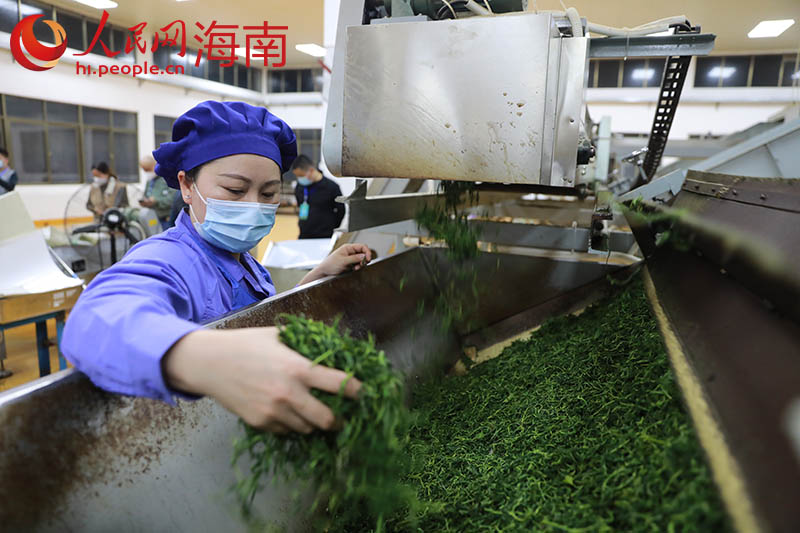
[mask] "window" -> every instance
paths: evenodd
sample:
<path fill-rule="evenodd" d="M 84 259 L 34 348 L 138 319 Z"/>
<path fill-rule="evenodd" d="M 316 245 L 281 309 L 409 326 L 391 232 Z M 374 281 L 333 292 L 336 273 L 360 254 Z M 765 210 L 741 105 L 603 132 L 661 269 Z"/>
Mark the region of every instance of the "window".
<path fill-rule="evenodd" d="M 722 59 L 718 57 L 696 57 L 695 87 L 715 87 L 719 86 L 720 80 L 722 73 Z"/>
<path fill-rule="evenodd" d="M 90 125 L 109 126 L 110 124 L 110 110 L 88 107 L 83 107 L 83 118 L 84 124 Z"/>
<path fill-rule="evenodd" d="M 8 33 L 12 32 L 14 27 L 18 21 L 18 17 L 17 4 L 16 0 L 0 0 L 0 31 Z"/>
<path fill-rule="evenodd" d="M 275 93 L 298 92 L 318 92 L 322 90 L 322 69 L 303 69 L 297 70 L 285 69 L 279 70 L 272 70 L 268 72 L 268 80 L 269 92 Z"/>
<path fill-rule="evenodd" d="M 301 80 L 300 91 L 303 92 L 321 92 L 322 88 L 322 73 L 321 69 L 305 69 L 300 71 L 299 70 Z"/>
<path fill-rule="evenodd" d="M 7 95 L 0 95 L 0 139 L 8 141 L 7 147 L 12 165 L 19 175 L 20 183 L 79 183 L 84 181 L 94 163 L 106 160 L 122 181 L 138 181 L 138 147 L 136 115 L 132 113 L 37 100 Z"/>
<path fill-rule="evenodd" d="M 648 76 L 645 82 L 645 87 L 661 87 L 663 79 L 665 66 L 666 62 L 666 58 L 649 58 L 647 61 L 647 66 L 646 68 L 653 71 L 652 76 Z"/>
<path fill-rule="evenodd" d="M 236 86 L 243 88 L 248 88 L 249 85 L 248 80 L 248 70 L 246 66 L 237 63 L 235 66 L 236 74 Z"/>
<path fill-rule="evenodd" d="M 190 51 L 187 51 L 186 55 L 187 63 L 187 68 L 184 72 L 191 76 L 202 79 L 206 77 L 206 69 L 207 61 L 205 56 L 201 56 L 200 60 L 198 65 L 197 59 L 198 53 Z"/>
<path fill-rule="evenodd" d="M 319 164 L 321 157 L 321 129 L 296 129 L 295 132 L 297 138 L 298 150 L 298 154 L 303 154 L 310 158 L 315 165 Z"/>
<path fill-rule="evenodd" d="M 65 29 L 68 47 L 73 49 L 82 51 L 86 50 L 93 40 L 99 26 L 100 20 L 88 19 L 78 14 L 55 8 L 55 20 Z M 128 54 L 124 51 L 130 35 L 131 42 L 133 43 L 133 35 L 127 28 L 119 27 L 106 23 L 98 41 L 90 53 L 106 57 L 101 40 L 111 52 L 119 52 L 114 58 L 120 61 L 131 63 L 135 62 L 136 46 Z M 45 30 L 51 34 L 49 42 L 53 42 L 52 33 L 45 25 Z M 0 0 L 0 5 L 4 0 Z"/>
<path fill-rule="evenodd" d="M 619 86 L 619 81 L 620 61 L 616 60 L 604 60 L 598 62 L 598 75 L 597 86 L 607 88 Z"/>
<path fill-rule="evenodd" d="M 646 80 L 654 76 L 654 71 L 647 68 L 647 63 L 645 59 L 628 59 L 627 61 L 623 61 L 623 87 L 643 87 Z"/>
<path fill-rule="evenodd" d="M 170 65 L 183 66 L 183 73 L 196 78 L 208 80 L 255 91 L 261 92 L 261 69 L 256 67 L 247 67 L 242 63 L 237 62 L 229 67 L 221 67 L 222 61 L 214 60 L 210 61 L 206 59 L 206 51 L 202 54 L 198 64 L 197 59 L 199 50 L 187 49 L 184 57 L 180 57 L 180 47 L 166 46 L 160 44 L 153 52 L 155 64 L 164 71 Z"/>
<path fill-rule="evenodd" d="M 85 163 L 85 173 L 88 174 L 92 167 L 101 161 L 105 161 L 111 165 L 110 156 L 110 133 L 108 129 L 102 129 L 86 128 L 83 136 Z"/>
<path fill-rule="evenodd" d="M 207 78 L 211 81 L 215 81 L 220 82 L 222 81 L 221 72 L 220 61 L 209 61 L 208 66 L 208 74 Z"/>
<path fill-rule="evenodd" d="M 800 60 L 800 53 L 796 56 L 785 56 L 783 62 L 782 68 L 781 85 L 783 87 L 789 87 L 800 84 L 800 64 L 798 64 L 798 60 Z"/>
<path fill-rule="evenodd" d="M 57 13 L 57 21 L 65 29 L 67 42 L 70 48 L 82 51 L 86 49 L 84 33 L 83 21 L 80 17 L 71 15 L 58 10 Z"/>
<path fill-rule="evenodd" d="M 90 51 L 91 53 L 103 56 L 106 56 L 105 52 L 101 43 L 103 43 L 112 51 L 114 50 L 112 46 L 111 35 L 111 28 L 109 24 L 105 24 L 95 45 Z M 99 22 L 91 21 L 87 21 L 86 25 L 87 47 L 91 45 L 92 41 L 98 30 L 99 26 Z"/>
<path fill-rule="evenodd" d="M 791 76 L 795 75 L 798 70 L 797 61 L 800 55 L 796 54 L 786 56 L 765 54 L 752 56 L 732 56 L 700 57 L 696 59 L 695 87 L 764 87 L 791 86 Z"/>
<path fill-rule="evenodd" d="M 44 118 L 43 111 L 43 101 L 13 96 L 7 96 L 5 105 L 6 113 L 10 116 L 16 117 L 42 120 Z"/>
<path fill-rule="evenodd" d="M 137 135 L 135 131 L 131 132 L 119 131 L 114 130 L 112 133 L 112 140 L 113 152 L 111 158 L 113 162 L 113 168 L 121 180 L 127 182 L 139 182 L 138 161 L 139 157 L 138 152 L 138 148 Z"/>
<path fill-rule="evenodd" d="M 127 29 L 112 28 L 111 32 L 112 38 L 111 50 L 120 52 L 116 57 L 117 60 L 133 63 L 135 60 L 135 51 L 136 47 L 133 34 Z M 126 46 L 130 40 L 131 51 L 126 54 Z"/>
<path fill-rule="evenodd" d="M 222 79 L 220 80 L 224 83 L 228 85 L 234 85 L 234 79 L 235 65 L 227 67 L 223 67 L 220 63 L 221 73 Z"/>
<path fill-rule="evenodd" d="M 284 92 L 282 88 L 282 72 L 268 71 L 268 92 L 273 93 L 277 93 Z"/>
<path fill-rule="evenodd" d="M 752 56 L 733 56 L 731 57 L 725 57 L 723 63 L 721 79 L 723 87 L 747 87 Z"/>
<path fill-rule="evenodd" d="M 262 85 L 262 68 L 249 68 L 250 72 L 250 78 L 249 89 L 258 92 L 262 91 L 261 85 Z"/>
<path fill-rule="evenodd" d="M 80 168 L 78 142 L 78 126 L 48 125 L 48 146 L 50 154 L 51 179 L 52 183 L 72 183 L 79 182 Z"/>
<path fill-rule="evenodd" d="M 754 57 L 754 65 L 751 86 L 760 87 L 774 87 L 778 85 L 780 71 L 782 58 L 780 55 L 759 55 Z"/>
<path fill-rule="evenodd" d="M 78 124 L 78 106 L 76 105 L 67 104 L 52 102 L 47 102 L 46 104 L 48 121 L 63 122 L 63 123 L 74 124 Z"/>
<path fill-rule="evenodd" d="M 10 121 L 10 149 L 14 155 L 14 166 L 19 178 L 20 183 L 39 183 L 47 181 L 45 138 L 43 125 L 14 121 Z"/>
<path fill-rule="evenodd" d="M 156 149 L 164 142 L 170 142 L 172 138 L 172 128 L 175 118 L 155 115 L 154 120 L 155 144 Z"/>
<path fill-rule="evenodd" d="M 22 13 L 22 18 L 36 14 L 43 14 L 45 19 L 52 19 L 53 7 L 33 1 L 26 0 L 20 3 L 20 9 Z M 39 41 L 52 44 L 55 42 L 53 32 L 49 26 L 48 26 L 40 19 L 35 22 L 33 26 L 34 34 Z"/>
<path fill-rule="evenodd" d="M 84 128 L 84 150 L 85 158 L 89 167 L 101 161 L 106 161 L 122 182 L 137 182 L 139 178 L 138 171 L 138 149 L 136 119 L 136 114 L 89 107 L 82 107 Z"/>
<path fill-rule="evenodd" d="M 113 111 L 113 126 L 116 128 L 128 129 L 131 130 L 136 129 L 136 114 L 134 113 L 117 111 Z"/>

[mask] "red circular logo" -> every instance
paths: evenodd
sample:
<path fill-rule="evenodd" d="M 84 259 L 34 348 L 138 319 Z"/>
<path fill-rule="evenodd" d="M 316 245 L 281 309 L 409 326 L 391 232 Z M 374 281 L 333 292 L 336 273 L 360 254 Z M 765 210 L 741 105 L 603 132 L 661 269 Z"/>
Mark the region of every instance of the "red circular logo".
<path fill-rule="evenodd" d="M 47 46 L 40 43 L 34 34 L 33 27 L 34 22 L 44 16 L 40 13 L 23 18 L 15 27 L 11 34 L 10 45 L 12 53 L 18 63 L 29 70 L 38 71 L 47 70 L 55 66 L 67 48 L 66 34 L 62 26 L 52 20 L 43 20 L 53 31 L 55 46 Z M 28 55 L 37 60 L 45 62 L 41 66 L 29 59 Z"/>

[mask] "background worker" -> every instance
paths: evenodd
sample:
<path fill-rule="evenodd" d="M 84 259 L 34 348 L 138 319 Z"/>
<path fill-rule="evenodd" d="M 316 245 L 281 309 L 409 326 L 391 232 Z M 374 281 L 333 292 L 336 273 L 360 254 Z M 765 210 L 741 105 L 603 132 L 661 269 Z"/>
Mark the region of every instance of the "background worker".
<path fill-rule="evenodd" d="M 102 161 L 92 166 L 93 181 L 86 206 L 88 210 L 94 214 L 96 220 L 100 220 L 107 209 L 114 207 L 128 207 L 128 202 L 127 191 L 125 186 L 117 177 L 106 162 Z"/>
<path fill-rule="evenodd" d="M 153 209 L 155 211 L 163 230 L 167 229 L 173 225 L 170 219 L 170 215 L 173 202 L 174 191 L 169 187 L 163 178 L 155 174 L 154 170 L 156 162 L 152 155 L 144 155 L 140 160 L 140 166 L 148 176 L 148 180 L 146 186 L 144 196 L 139 201 L 140 206 Z"/>
<path fill-rule="evenodd" d="M 0 147 L 0 194 L 4 194 L 13 191 L 18 181 L 18 177 L 16 173 L 9 165 L 9 155 L 7 151 L 4 147 Z"/>
<path fill-rule="evenodd" d="M 332 236 L 333 232 L 341 223 L 345 213 L 344 204 L 338 203 L 334 200 L 342 194 L 339 185 L 327 178 L 315 167 L 310 158 L 301 154 L 294 162 L 291 168 L 292 173 L 297 177 L 297 186 L 295 190 L 295 194 L 299 208 L 299 217 L 300 239 L 315 238 L 327 238 Z"/>

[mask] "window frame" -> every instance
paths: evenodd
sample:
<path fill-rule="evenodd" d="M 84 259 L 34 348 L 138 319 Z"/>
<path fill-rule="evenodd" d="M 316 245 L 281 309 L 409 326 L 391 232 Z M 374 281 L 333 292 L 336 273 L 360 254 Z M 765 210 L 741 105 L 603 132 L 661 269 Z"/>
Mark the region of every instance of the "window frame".
<path fill-rule="evenodd" d="M 95 107 L 56 101 L 33 99 L 42 105 L 42 118 L 10 117 L 7 112 L 6 96 L 16 96 L 0 92 L 0 125 L 9 155 L 9 164 L 15 169 L 19 166 L 14 151 L 11 134 L 11 124 L 17 122 L 41 127 L 44 139 L 45 167 L 46 180 L 35 182 L 20 181 L 19 185 L 48 185 L 81 184 L 87 183 L 87 177 L 91 167 L 95 162 L 86 160 L 85 145 L 85 136 L 87 132 L 94 130 L 106 131 L 108 136 L 108 144 L 109 148 L 108 161 L 112 168 L 116 168 L 115 164 L 117 157 L 114 145 L 114 133 L 122 133 L 133 134 L 136 141 L 136 160 L 138 160 L 140 148 L 138 134 L 138 113 L 113 109 L 99 108 L 109 111 L 109 121 L 107 125 L 85 124 L 83 120 L 84 108 Z M 77 134 L 78 166 L 78 181 L 53 181 L 52 154 L 49 128 L 52 127 L 75 129 Z M 48 115 L 47 103 L 66 103 L 70 105 L 75 105 L 78 109 L 78 122 L 68 122 L 60 120 L 49 120 Z M 114 126 L 113 112 L 133 113 L 135 117 L 134 129 Z M 138 171 L 135 181 L 122 181 L 126 183 L 138 183 Z"/>

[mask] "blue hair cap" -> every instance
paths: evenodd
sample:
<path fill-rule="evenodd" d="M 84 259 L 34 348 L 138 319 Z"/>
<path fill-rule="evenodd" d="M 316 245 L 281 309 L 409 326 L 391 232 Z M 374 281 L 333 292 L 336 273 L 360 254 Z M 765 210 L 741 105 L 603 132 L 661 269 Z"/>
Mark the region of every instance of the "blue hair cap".
<path fill-rule="evenodd" d="M 218 101 L 204 101 L 187 111 L 174 122 L 172 133 L 172 142 L 164 142 L 152 153 L 156 161 L 155 173 L 164 178 L 170 187 L 179 189 L 177 175 L 180 170 L 188 171 L 207 162 L 223 157 L 238 154 L 252 154 L 264 156 L 274 161 L 280 168 L 282 173 L 287 171 L 297 156 L 296 136 L 290 127 L 281 119 L 271 113 L 264 107 L 253 106 L 244 102 Z"/>

